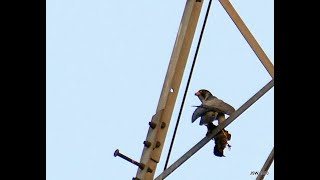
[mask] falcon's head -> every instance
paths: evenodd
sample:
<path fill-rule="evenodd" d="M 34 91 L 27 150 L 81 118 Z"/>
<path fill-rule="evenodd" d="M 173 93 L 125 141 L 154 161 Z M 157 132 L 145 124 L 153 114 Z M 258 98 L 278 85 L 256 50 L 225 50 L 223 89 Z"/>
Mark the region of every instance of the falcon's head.
<path fill-rule="evenodd" d="M 199 101 L 203 102 L 205 100 L 209 99 L 208 98 L 213 96 L 209 91 L 205 89 L 202 89 L 198 91 L 194 94 L 201 100 Z"/>

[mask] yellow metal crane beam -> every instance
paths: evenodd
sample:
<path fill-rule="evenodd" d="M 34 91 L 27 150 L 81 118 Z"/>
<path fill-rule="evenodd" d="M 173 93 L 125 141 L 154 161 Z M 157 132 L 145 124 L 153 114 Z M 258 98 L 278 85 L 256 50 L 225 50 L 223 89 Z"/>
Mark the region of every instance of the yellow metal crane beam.
<path fill-rule="evenodd" d="M 268 72 L 273 79 L 274 77 L 274 67 L 273 65 L 263 50 L 254 37 L 237 12 L 232 5 L 229 0 L 219 0 L 219 1 L 228 14 L 235 24 L 243 36 L 250 46 L 257 56 Z"/>
<path fill-rule="evenodd" d="M 165 79 L 155 115 L 152 118 L 150 125 L 141 157 L 140 162 L 145 165 L 143 169 L 138 168 L 135 179 L 146 180 L 152 180 L 156 170 L 157 164 L 160 160 L 161 155 L 166 136 L 175 104 L 186 64 L 199 18 L 203 2 L 203 0 L 187 0 L 178 32 Z"/>

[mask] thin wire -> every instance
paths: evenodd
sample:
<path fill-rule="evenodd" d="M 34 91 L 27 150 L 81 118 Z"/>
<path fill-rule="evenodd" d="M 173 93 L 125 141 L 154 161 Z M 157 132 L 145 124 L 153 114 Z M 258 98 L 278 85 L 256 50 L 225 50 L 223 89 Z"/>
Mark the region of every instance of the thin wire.
<path fill-rule="evenodd" d="M 188 79 L 184 94 L 181 106 L 179 112 L 177 120 L 174 131 L 170 146 L 167 157 L 166 162 L 164 168 L 164 170 L 166 170 L 169 160 L 170 156 L 174 141 L 177 130 L 179 123 L 183 108 L 185 100 L 187 95 L 187 91 L 189 87 L 189 86 L 193 71 L 197 57 L 198 53 L 202 38 L 205 27 L 209 12 L 211 6 L 212 0 L 210 0 L 208 6 L 205 17 L 201 31 L 199 39 L 196 50 L 194 58 L 191 69 Z"/>

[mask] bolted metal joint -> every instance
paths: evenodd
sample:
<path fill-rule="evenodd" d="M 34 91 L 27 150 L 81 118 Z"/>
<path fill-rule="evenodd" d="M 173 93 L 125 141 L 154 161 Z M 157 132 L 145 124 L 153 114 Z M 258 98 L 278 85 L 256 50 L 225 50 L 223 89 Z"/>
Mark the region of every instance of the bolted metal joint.
<path fill-rule="evenodd" d="M 161 129 L 165 128 L 166 127 L 166 123 L 165 122 L 161 122 Z"/>
<path fill-rule="evenodd" d="M 147 172 L 152 173 L 154 171 L 152 169 L 148 167 Z"/>
<path fill-rule="evenodd" d="M 156 143 L 156 148 L 159 148 L 161 144 L 158 140 Z"/>
<path fill-rule="evenodd" d="M 150 128 L 155 129 L 156 127 L 156 123 L 152 122 L 149 122 L 149 124 Z"/>
<path fill-rule="evenodd" d="M 139 167 L 142 171 L 145 167 L 145 164 L 141 163 L 139 163 Z"/>
<path fill-rule="evenodd" d="M 151 142 L 147 141 L 145 141 L 142 143 L 146 146 L 145 147 L 149 148 L 151 146 Z"/>

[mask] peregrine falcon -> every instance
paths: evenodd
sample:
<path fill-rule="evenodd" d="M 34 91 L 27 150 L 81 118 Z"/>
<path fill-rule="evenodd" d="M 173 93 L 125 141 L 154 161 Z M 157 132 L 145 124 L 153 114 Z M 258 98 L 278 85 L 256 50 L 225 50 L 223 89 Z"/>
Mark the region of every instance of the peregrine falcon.
<path fill-rule="evenodd" d="M 217 126 L 212 123 L 214 120 L 218 119 L 218 124 L 220 124 L 221 120 L 218 116 L 224 116 L 225 114 L 229 115 L 233 113 L 235 110 L 232 106 L 219 99 L 211 94 L 208 90 L 202 89 L 197 92 L 194 94 L 198 97 L 202 104 L 196 108 L 192 116 L 192 123 L 200 117 L 200 121 L 199 125 L 206 125 L 208 130 L 206 135 L 208 135 L 213 129 L 217 127 Z M 231 134 L 223 128 L 218 134 L 213 137 L 215 144 L 213 152 L 216 156 L 220 157 L 224 157 L 223 150 L 224 150 L 227 144 L 230 149 L 231 146 L 227 143 L 231 138 Z"/>
<path fill-rule="evenodd" d="M 207 124 L 217 119 L 218 115 L 219 114 L 223 115 L 225 114 L 229 115 L 233 113 L 235 110 L 232 106 L 219 99 L 211 94 L 208 90 L 202 89 L 195 93 L 195 94 L 199 99 L 202 103 L 201 105 L 197 107 L 192 116 L 192 123 L 201 116 L 200 123 L 200 125 Z M 212 112 L 208 114 L 207 113 L 207 112 Z M 222 122 L 218 122 L 219 124 Z"/>

